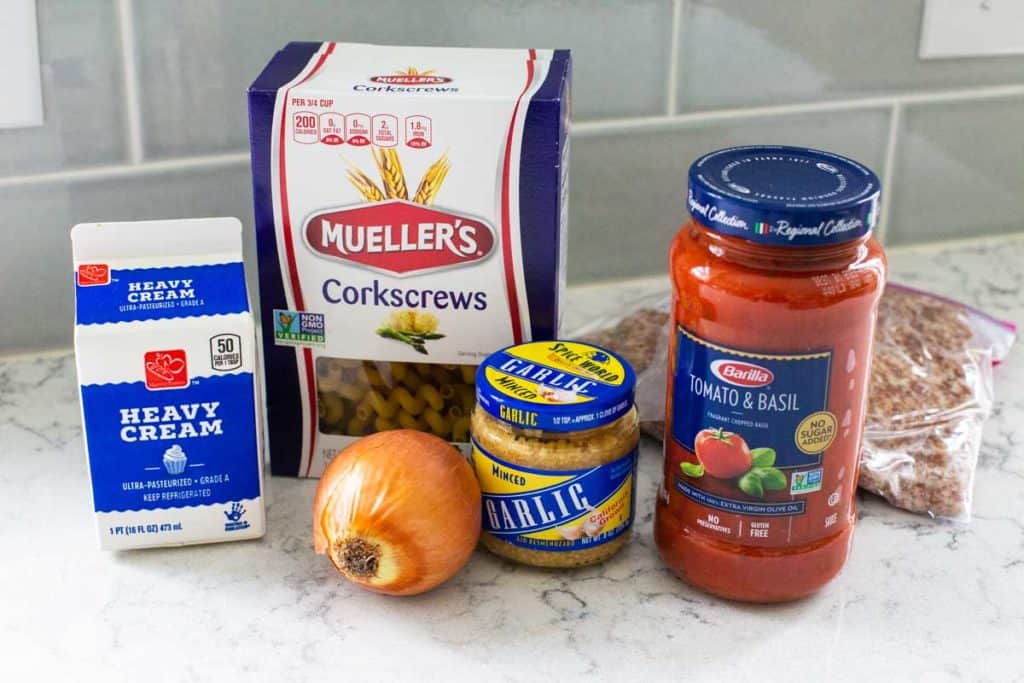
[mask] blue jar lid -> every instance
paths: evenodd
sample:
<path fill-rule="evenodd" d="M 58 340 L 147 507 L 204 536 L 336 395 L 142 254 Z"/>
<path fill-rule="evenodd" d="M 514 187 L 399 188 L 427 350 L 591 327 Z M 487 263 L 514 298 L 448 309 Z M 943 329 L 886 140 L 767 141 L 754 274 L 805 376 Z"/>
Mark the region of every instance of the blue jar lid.
<path fill-rule="evenodd" d="M 702 156 L 691 165 L 689 172 L 688 208 L 694 220 L 715 232 L 761 244 L 780 246 L 817 246 L 837 244 L 860 238 L 870 233 L 877 220 L 881 182 L 874 172 L 854 160 L 819 150 L 785 146 L 744 146 L 724 149 Z"/>
<path fill-rule="evenodd" d="M 636 379 L 635 372 L 626 360 L 608 349 L 580 342 L 557 340 L 526 343 L 505 348 L 489 356 L 478 368 L 476 378 L 476 395 L 479 408 L 498 420 L 519 428 L 566 432 L 590 429 L 610 424 L 630 411 L 633 407 Z"/>

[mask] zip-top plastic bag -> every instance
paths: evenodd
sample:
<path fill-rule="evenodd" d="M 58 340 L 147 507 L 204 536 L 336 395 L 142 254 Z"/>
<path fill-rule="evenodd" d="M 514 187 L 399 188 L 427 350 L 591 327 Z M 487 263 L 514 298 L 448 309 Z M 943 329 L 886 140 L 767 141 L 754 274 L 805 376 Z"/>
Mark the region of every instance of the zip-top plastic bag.
<path fill-rule="evenodd" d="M 862 450 L 859 486 L 881 496 L 896 507 L 941 518 L 969 520 L 974 478 L 984 425 L 993 404 L 993 368 L 1007 355 L 1016 335 L 1016 326 L 950 299 L 889 282 L 880 304 Z M 633 300 L 617 315 L 591 321 L 571 336 L 603 345 L 625 355 L 637 371 L 637 400 L 643 432 L 659 440 L 663 439 L 670 296 L 658 291 Z"/>
<path fill-rule="evenodd" d="M 659 440 L 663 439 L 666 383 L 666 362 L 668 350 L 668 331 L 671 296 L 669 292 L 661 291 L 641 296 L 625 305 L 626 309 L 606 317 L 593 318 L 585 325 L 572 332 L 569 337 L 608 348 L 622 355 L 631 364 L 637 375 L 636 402 L 643 432 Z"/>
<path fill-rule="evenodd" d="M 1015 337 L 1016 326 L 954 301 L 901 285 L 888 285 L 879 310 L 861 460 L 859 485 L 901 508 L 937 517 L 969 519 L 974 478 L 984 425 L 993 404 L 993 366 L 1005 358 Z"/>

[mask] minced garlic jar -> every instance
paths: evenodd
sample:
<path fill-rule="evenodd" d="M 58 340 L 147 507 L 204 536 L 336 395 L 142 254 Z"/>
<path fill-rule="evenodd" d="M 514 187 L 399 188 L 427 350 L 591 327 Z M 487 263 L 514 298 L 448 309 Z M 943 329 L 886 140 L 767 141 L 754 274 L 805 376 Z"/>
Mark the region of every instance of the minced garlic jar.
<path fill-rule="evenodd" d="M 635 373 L 626 361 L 613 352 L 593 345 L 569 341 L 531 342 L 509 347 L 492 355 L 477 368 L 477 405 L 472 417 L 472 461 L 483 493 L 483 544 L 496 555 L 527 564 L 546 567 L 574 567 L 598 563 L 615 554 L 628 541 L 635 513 L 636 470 L 639 436 L 637 411 L 634 404 Z"/>

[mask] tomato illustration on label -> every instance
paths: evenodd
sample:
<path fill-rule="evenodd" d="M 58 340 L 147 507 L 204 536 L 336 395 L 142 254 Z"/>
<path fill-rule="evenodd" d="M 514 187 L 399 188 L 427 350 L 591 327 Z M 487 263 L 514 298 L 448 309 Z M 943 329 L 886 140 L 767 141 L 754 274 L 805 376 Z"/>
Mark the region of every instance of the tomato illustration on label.
<path fill-rule="evenodd" d="M 737 434 L 719 428 L 701 430 L 696 436 L 694 448 L 698 460 L 703 467 L 706 474 L 721 479 L 732 479 L 745 473 L 750 469 L 752 460 L 751 451 L 742 437 Z"/>
<path fill-rule="evenodd" d="M 788 479 L 784 472 L 774 467 L 776 456 L 775 449 L 764 447 L 751 449 L 740 435 L 718 428 L 709 428 L 699 431 L 695 439 L 694 450 L 698 463 L 683 461 L 679 467 L 686 476 L 697 479 L 707 475 L 718 479 L 737 480 L 735 485 L 741 491 L 752 498 L 763 498 L 766 491 L 777 491 L 787 489 Z"/>

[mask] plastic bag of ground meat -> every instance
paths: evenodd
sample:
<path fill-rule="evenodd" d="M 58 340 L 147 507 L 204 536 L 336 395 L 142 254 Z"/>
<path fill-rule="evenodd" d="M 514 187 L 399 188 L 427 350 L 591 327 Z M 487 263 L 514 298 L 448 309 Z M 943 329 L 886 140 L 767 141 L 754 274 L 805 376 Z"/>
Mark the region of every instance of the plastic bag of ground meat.
<path fill-rule="evenodd" d="M 901 508 L 939 518 L 969 519 L 974 476 L 984 424 L 993 403 L 993 368 L 1006 356 L 1016 336 L 1016 326 L 952 300 L 890 282 L 880 303 L 860 471 L 860 486 Z M 620 316 L 593 321 L 573 335 L 608 347 L 625 355 L 634 365 L 638 376 L 638 402 L 642 430 L 660 441 L 664 434 L 664 396 L 670 300 L 664 292 L 633 301 Z"/>
<path fill-rule="evenodd" d="M 621 312 L 602 318 L 592 319 L 584 326 L 571 333 L 569 337 L 608 348 L 618 353 L 628 360 L 637 374 L 636 400 L 642 429 L 648 435 L 661 440 L 664 432 L 665 391 L 666 384 L 665 365 L 667 354 L 669 315 L 671 295 L 666 292 L 656 292 L 638 298 L 628 303 Z"/>
<path fill-rule="evenodd" d="M 970 514 L 974 475 L 982 438 L 982 430 L 993 403 L 993 367 L 1006 356 L 1015 338 L 1016 326 L 954 301 L 914 289 L 890 283 L 880 303 L 865 424 L 859 485 L 901 508 L 938 517 L 966 520 Z"/>

